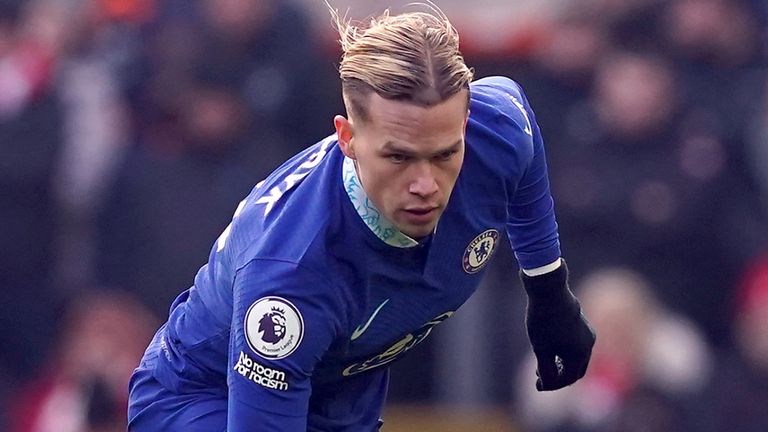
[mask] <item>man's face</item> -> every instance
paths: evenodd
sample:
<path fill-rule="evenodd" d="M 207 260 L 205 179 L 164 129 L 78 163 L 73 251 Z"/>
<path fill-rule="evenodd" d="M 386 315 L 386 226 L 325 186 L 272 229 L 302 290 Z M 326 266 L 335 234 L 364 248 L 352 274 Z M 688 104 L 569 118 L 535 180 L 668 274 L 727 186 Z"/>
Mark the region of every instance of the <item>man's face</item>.
<path fill-rule="evenodd" d="M 401 231 L 410 237 L 419 238 L 429 235 L 434 229 L 440 216 L 446 207 L 463 162 L 465 129 L 468 116 L 466 89 L 433 107 L 422 107 L 406 102 L 387 100 L 374 93 L 368 96 L 367 106 L 369 118 L 365 121 L 337 116 L 335 122 L 341 148 L 345 155 L 355 160 L 358 175 L 366 193 L 383 215 Z"/>

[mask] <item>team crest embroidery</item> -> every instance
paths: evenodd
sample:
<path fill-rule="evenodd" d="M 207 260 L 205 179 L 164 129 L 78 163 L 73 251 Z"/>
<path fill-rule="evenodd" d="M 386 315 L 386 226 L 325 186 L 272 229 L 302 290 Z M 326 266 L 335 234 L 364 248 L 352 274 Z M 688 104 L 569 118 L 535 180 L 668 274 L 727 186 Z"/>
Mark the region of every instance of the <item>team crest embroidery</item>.
<path fill-rule="evenodd" d="M 246 339 L 251 349 L 260 356 L 267 359 L 280 359 L 286 357 L 295 351 L 301 342 L 304 328 L 303 318 L 297 308 L 289 301 L 280 297 L 271 296 L 260 299 L 253 303 L 248 310 L 245 317 L 244 328 Z"/>
<path fill-rule="evenodd" d="M 463 268 L 466 273 L 473 274 L 481 270 L 487 263 L 495 249 L 499 236 L 498 230 L 493 229 L 488 229 L 474 238 L 465 251 L 463 258 Z"/>

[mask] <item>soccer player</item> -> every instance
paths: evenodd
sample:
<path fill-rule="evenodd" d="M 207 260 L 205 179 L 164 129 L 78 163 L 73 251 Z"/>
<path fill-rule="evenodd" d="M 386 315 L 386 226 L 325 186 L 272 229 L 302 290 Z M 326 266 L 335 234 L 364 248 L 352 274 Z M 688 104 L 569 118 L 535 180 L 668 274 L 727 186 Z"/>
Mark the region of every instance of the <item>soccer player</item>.
<path fill-rule="evenodd" d="M 521 88 L 509 78 L 495 77 L 476 80 L 460 54 L 457 33 L 442 13 L 435 11 L 380 16 L 363 29 L 337 17 L 343 51 L 340 74 L 347 115 L 334 117 L 336 132 L 283 164 L 238 205 L 232 221 L 212 247 L 208 263 L 199 270 L 192 287 L 174 300 L 167 323 L 158 330 L 130 384 L 129 431 L 377 431 L 387 390 L 388 366 L 426 338 L 436 325 L 449 318 L 475 290 L 492 255 L 506 233 L 516 253 L 528 299 L 526 326 L 538 364 L 536 388 L 550 391 L 571 384 L 585 374 L 595 337 L 567 284 L 567 269 L 561 256 L 541 134 Z"/>

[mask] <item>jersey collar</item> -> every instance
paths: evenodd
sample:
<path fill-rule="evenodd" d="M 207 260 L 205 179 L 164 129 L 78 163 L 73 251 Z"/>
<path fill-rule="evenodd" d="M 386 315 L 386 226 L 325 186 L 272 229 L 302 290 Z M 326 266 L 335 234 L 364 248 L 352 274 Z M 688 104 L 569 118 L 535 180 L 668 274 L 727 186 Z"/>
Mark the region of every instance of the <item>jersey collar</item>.
<path fill-rule="evenodd" d="M 356 211 L 363 221 L 374 234 L 387 244 L 394 247 L 403 248 L 408 248 L 420 245 L 417 241 L 398 230 L 391 222 L 387 220 L 368 197 L 358 178 L 353 160 L 345 156 L 343 163 L 342 172 L 342 176 L 344 187 Z"/>

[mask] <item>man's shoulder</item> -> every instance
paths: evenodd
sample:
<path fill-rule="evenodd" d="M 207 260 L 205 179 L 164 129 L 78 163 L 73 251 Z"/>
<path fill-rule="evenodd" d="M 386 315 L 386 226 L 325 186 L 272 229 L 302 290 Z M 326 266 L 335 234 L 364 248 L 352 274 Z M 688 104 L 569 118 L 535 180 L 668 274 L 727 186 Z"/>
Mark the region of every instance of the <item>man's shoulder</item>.
<path fill-rule="evenodd" d="M 499 158 L 503 159 L 505 155 L 514 155 L 517 162 L 523 163 L 531 157 L 533 151 L 534 119 L 533 114 L 528 104 L 521 86 L 511 79 L 503 76 L 492 76 L 477 80 L 471 84 L 470 120 L 468 126 L 468 142 L 473 141 L 475 145 L 483 144 L 484 151 L 497 150 Z M 504 159 L 504 167 L 508 167 L 510 162 Z"/>
<path fill-rule="evenodd" d="M 255 258 L 282 259 L 299 262 L 308 254 L 315 239 L 323 237 L 323 233 L 338 212 L 334 211 L 341 180 L 341 168 L 337 160 L 340 155 L 332 155 L 335 140 L 327 139 L 308 149 L 284 164 L 266 179 L 258 184 L 239 206 L 232 223 L 229 241 L 233 242 L 231 249 L 238 263 L 243 264 Z"/>
<path fill-rule="evenodd" d="M 470 118 L 482 122 L 494 122 L 501 117 L 507 118 L 527 132 L 526 127 L 530 126 L 529 118 L 530 110 L 525 94 L 521 86 L 512 79 L 502 76 L 491 76 L 476 80 L 471 84 L 470 91 L 471 102 L 470 107 Z"/>
<path fill-rule="evenodd" d="M 522 99 L 523 93 L 522 87 L 517 82 L 510 78 L 503 76 L 488 76 L 473 81 L 470 85 L 471 96 L 473 100 L 503 99 L 512 96 Z"/>

